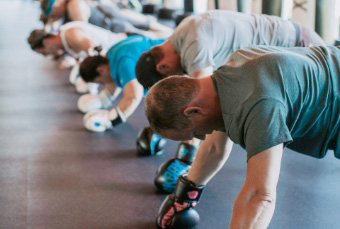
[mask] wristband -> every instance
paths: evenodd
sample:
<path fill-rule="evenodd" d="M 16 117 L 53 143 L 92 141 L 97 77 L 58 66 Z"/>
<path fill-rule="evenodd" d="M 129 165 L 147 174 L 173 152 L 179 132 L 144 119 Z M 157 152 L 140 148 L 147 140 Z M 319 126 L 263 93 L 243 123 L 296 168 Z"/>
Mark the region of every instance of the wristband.
<path fill-rule="evenodd" d="M 113 115 L 114 116 L 112 120 L 111 118 L 111 122 L 113 127 L 119 125 L 117 124 L 123 123 L 127 121 L 127 119 L 125 115 L 120 109 L 121 108 L 117 107 L 112 111 L 110 113 L 114 112 Z"/>
<path fill-rule="evenodd" d="M 185 177 L 184 176 L 180 176 L 177 182 L 177 184 L 173 194 L 176 202 L 182 203 L 180 202 L 198 203 L 201 196 L 205 187 L 205 185 L 196 186 L 195 183 L 189 180 Z"/>

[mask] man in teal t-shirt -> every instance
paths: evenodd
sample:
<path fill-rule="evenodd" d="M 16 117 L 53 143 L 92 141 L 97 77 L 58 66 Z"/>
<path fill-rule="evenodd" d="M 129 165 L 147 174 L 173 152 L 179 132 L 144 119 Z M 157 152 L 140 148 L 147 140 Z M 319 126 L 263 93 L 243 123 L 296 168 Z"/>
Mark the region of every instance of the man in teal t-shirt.
<path fill-rule="evenodd" d="M 135 71 L 136 64 L 142 53 L 149 50 L 154 45 L 162 44 L 167 39 L 154 39 L 138 36 L 133 36 L 116 44 L 110 48 L 106 54 L 106 57 L 99 55 L 85 58 L 80 67 L 80 74 L 84 81 L 103 84 L 107 87 L 97 95 L 93 95 L 89 94 L 81 96 L 78 101 L 78 107 L 82 112 L 87 113 L 84 117 L 84 125 L 86 129 L 96 132 L 102 132 L 108 129 L 111 129 L 118 124 L 126 122 L 128 117 L 133 113 L 139 104 L 143 97 L 145 92 L 143 87 L 137 82 Z M 98 110 L 104 108 L 109 108 L 123 89 L 123 97 L 118 106 L 114 108 L 110 111 L 106 110 Z"/>
<path fill-rule="evenodd" d="M 246 181 L 235 202 L 230 228 L 252 228 L 255 224 L 257 228 L 267 228 L 270 222 L 275 209 L 276 191 L 283 149 L 286 146 L 298 152 L 319 158 L 324 157 L 328 150 L 333 150 L 336 158 L 340 158 L 340 47 L 283 48 L 259 46 L 236 51 L 230 56 L 225 64 L 210 77 L 195 79 L 177 76 L 164 79 L 150 89 L 145 101 L 145 108 L 147 117 L 153 130 L 161 136 L 175 140 L 187 140 L 195 137 L 203 140 L 188 175 L 180 178 L 174 193 L 165 200 L 161 207 L 157 221 L 158 226 L 164 228 L 172 222 L 174 214 L 197 205 L 203 189 L 209 180 L 214 176 L 227 160 L 234 142 L 245 148 L 248 154 Z M 214 131 L 214 135 L 209 135 Z"/>
<path fill-rule="evenodd" d="M 167 76 L 186 74 L 193 78 L 198 78 L 211 75 L 213 71 L 217 69 L 226 62 L 227 58 L 235 51 L 242 48 L 258 45 L 266 45 L 284 47 L 325 45 L 318 34 L 306 27 L 276 16 L 250 14 L 221 10 L 212 10 L 201 14 L 190 16 L 183 20 L 166 42 L 161 45 L 154 47 L 141 56 L 136 69 L 138 81 L 146 88 L 150 87 L 158 81 Z M 193 140 L 180 143 L 176 155 L 180 154 L 180 149 L 185 146 L 194 150 L 188 150 L 191 158 L 195 157 L 196 149 L 199 145 L 199 141 Z M 177 174 L 172 174 L 166 179 L 161 179 L 164 186 L 173 188 L 160 189 L 163 191 L 171 191 L 174 187 L 180 172 L 176 169 Z M 170 166 L 169 171 L 173 171 Z"/>

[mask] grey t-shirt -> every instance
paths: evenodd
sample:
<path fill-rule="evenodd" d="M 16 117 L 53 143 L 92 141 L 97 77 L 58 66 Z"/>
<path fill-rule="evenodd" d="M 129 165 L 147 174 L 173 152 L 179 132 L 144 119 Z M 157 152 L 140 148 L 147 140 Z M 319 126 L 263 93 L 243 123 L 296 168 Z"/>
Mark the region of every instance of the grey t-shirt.
<path fill-rule="evenodd" d="M 336 158 L 340 158 L 339 128 L 340 124 L 340 47 L 320 47 L 302 48 L 298 47 L 288 48 L 258 46 L 237 51 L 233 53 L 224 65 L 214 72 L 212 78 L 219 97 L 226 131 L 231 140 L 245 148 L 248 154 L 248 159 L 254 155 L 278 144 L 283 143 L 295 151 L 319 158 L 324 157 L 328 148 L 334 148 Z"/>
<path fill-rule="evenodd" d="M 228 56 L 235 50 L 253 45 L 269 45 L 285 47 L 292 47 L 296 45 L 296 30 L 292 22 L 284 20 L 276 16 L 260 15 L 253 15 L 221 10 L 214 10 L 199 15 L 191 16 L 183 20 L 170 37 L 169 41 L 180 55 L 181 59 L 181 64 L 183 68 L 189 75 L 207 67 L 212 66 L 216 69 L 225 63 Z"/>

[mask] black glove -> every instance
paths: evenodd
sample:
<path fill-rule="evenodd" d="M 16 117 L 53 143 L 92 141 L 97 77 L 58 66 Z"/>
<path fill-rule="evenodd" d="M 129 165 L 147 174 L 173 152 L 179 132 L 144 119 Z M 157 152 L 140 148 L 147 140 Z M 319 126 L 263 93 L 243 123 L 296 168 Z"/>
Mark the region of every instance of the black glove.
<path fill-rule="evenodd" d="M 170 159 L 162 164 L 161 164 L 156 173 L 156 176 L 154 182 L 157 188 L 161 191 L 169 193 L 173 192 L 173 191 L 176 186 L 177 181 L 179 176 L 187 174 L 196 155 L 197 150 L 196 146 L 181 142 L 178 147 L 175 158 Z"/>
<path fill-rule="evenodd" d="M 194 208 L 198 203 L 201 195 L 206 185 L 197 186 L 191 181 L 182 176 L 180 176 L 173 194 L 168 195 L 161 205 L 156 222 L 158 228 L 177 229 L 192 229 L 198 224 L 199 220 L 199 216 L 197 212 Z"/>

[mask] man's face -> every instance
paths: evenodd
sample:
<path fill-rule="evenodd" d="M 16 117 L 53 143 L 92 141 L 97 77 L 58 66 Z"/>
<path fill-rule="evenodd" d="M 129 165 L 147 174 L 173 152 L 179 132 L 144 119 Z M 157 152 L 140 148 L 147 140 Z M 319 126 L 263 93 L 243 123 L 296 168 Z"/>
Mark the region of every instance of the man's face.
<path fill-rule="evenodd" d="M 44 48 L 43 47 L 41 48 L 35 48 L 34 51 L 40 54 L 45 55 L 44 52 Z"/>
<path fill-rule="evenodd" d="M 190 125 L 189 127 L 177 131 L 172 129 L 168 130 L 162 130 L 160 134 L 162 136 L 169 139 L 177 141 L 192 140 L 190 139 L 196 138 L 201 140 L 205 140 L 207 134 L 211 134 L 212 133 L 214 129 L 212 126 L 204 125 L 204 122 L 199 123 L 195 122 L 195 125 Z"/>
<path fill-rule="evenodd" d="M 112 83 L 113 81 L 110 71 L 109 65 L 105 64 L 107 65 L 101 65 L 97 67 L 98 76 L 95 78 L 93 82 L 97 83 L 102 84 Z"/>
<path fill-rule="evenodd" d="M 174 52 L 175 53 L 167 53 L 163 50 L 162 46 L 154 46 L 150 51 L 154 57 L 155 58 L 156 66 L 157 71 L 163 75 L 169 76 L 174 75 L 180 75 L 184 74 L 180 61 L 180 58 L 178 54 Z"/>
<path fill-rule="evenodd" d="M 58 55 L 58 51 L 59 49 L 58 47 L 53 41 L 54 38 L 52 37 L 50 38 L 46 38 L 42 41 L 43 45 L 43 47 L 37 48 L 33 50 L 45 56 L 51 55 L 56 56 Z"/>

